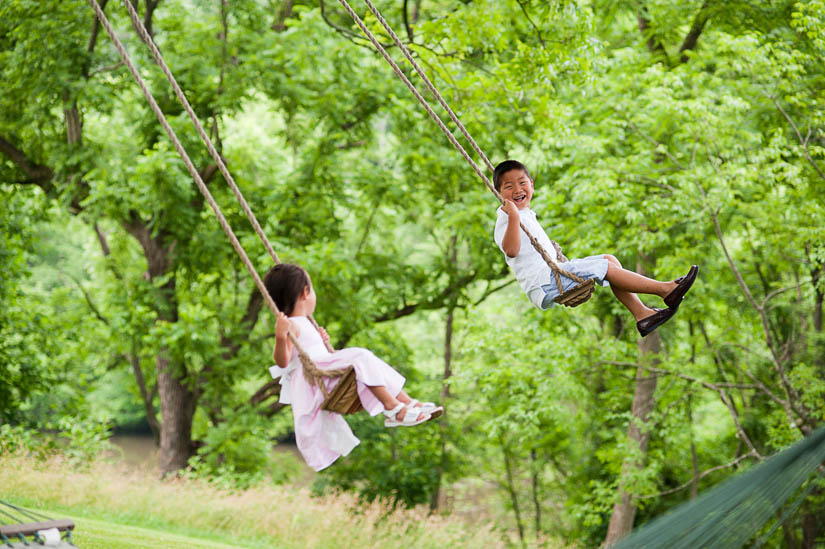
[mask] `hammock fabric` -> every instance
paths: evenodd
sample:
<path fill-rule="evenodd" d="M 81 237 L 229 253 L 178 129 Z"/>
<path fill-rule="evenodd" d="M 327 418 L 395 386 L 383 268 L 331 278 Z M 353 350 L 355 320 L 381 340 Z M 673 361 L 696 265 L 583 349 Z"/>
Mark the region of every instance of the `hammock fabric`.
<path fill-rule="evenodd" d="M 773 456 L 745 473 L 737 475 L 695 499 L 644 525 L 613 546 L 613 549 L 631 549 L 654 548 L 687 549 L 702 548 L 735 549 L 752 540 L 751 547 L 760 547 L 789 517 L 821 479 L 817 477 L 810 479 L 815 470 L 825 462 L 825 428 L 821 428 L 793 446 Z M 807 479 L 809 484 L 766 533 L 757 539 L 756 535 L 769 519 L 777 514 L 782 505 L 799 489 Z"/>
<path fill-rule="evenodd" d="M 39 513 L 21 508 L 5 501 L 0 501 L 0 547 L 18 548 L 23 547 L 40 547 L 44 546 L 62 548 L 74 548 L 71 533 L 75 526 L 71 520 L 65 519 L 53 520 Z"/>

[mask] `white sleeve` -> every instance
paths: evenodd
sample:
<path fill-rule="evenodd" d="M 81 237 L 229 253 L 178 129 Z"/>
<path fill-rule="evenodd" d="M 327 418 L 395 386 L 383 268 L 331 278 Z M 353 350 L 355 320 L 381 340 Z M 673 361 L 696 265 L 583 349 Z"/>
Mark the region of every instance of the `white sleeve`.
<path fill-rule="evenodd" d="M 502 244 L 503 240 L 508 224 L 508 216 L 498 207 L 497 214 L 497 218 L 494 233 L 494 238 L 495 242 L 499 248 L 503 251 Z"/>

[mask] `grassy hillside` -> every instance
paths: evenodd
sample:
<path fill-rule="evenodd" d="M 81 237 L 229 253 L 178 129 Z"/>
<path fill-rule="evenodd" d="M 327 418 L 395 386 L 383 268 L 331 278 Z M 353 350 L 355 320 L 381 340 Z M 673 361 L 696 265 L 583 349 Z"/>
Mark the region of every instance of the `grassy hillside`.
<path fill-rule="evenodd" d="M 348 494 L 312 497 L 306 488 L 283 486 L 263 486 L 241 491 L 222 490 L 201 481 L 185 479 L 161 480 L 151 473 L 104 462 L 78 468 L 62 457 L 39 461 L 20 454 L 0 455 L 0 498 L 44 513 L 55 518 L 73 518 L 77 525 L 73 540 L 80 547 L 135 548 L 158 547 L 272 547 L 285 548 L 388 547 L 395 546 L 407 548 L 505 546 L 502 535 L 489 528 L 447 517 L 428 516 L 425 509 L 392 511 L 380 503 L 364 505 Z"/>

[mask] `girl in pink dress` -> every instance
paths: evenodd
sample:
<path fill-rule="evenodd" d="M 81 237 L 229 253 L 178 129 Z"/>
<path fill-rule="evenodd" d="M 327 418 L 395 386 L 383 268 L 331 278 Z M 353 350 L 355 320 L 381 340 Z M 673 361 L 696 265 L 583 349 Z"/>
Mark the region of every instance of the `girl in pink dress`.
<path fill-rule="evenodd" d="M 384 412 L 386 427 L 418 425 L 443 414 L 443 408 L 432 403 L 422 403 L 410 398 L 402 389 L 406 378 L 365 348 L 347 348 L 332 352 L 328 351 L 325 343 L 330 338 L 323 328 L 317 329 L 309 319 L 316 307 L 316 296 L 308 273 L 296 264 L 277 264 L 264 277 L 264 284 L 280 311 L 276 321 L 276 341 L 273 355 L 277 365 L 269 368 L 273 378 L 280 378 L 281 390 L 279 402 L 292 405 L 297 446 L 305 460 L 316 471 L 329 467 L 338 457 L 347 455 L 359 442 L 342 416 L 320 408 L 324 398 L 322 391 L 305 380 L 296 350 L 287 336 L 291 332 L 298 344 L 321 370 L 342 368 L 352 365 L 356 375 L 358 394 L 364 408 L 371 416 Z M 337 383 L 338 379 L 326 378 L 325 382 L 329 391 Z"/>

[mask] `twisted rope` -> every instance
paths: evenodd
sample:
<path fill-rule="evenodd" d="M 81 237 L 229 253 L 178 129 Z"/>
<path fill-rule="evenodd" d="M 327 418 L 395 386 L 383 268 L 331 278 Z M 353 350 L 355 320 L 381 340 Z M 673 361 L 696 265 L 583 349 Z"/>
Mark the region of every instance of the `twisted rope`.
<path fill-rule="evenodd" d="M 169 82 L 175 94 L 184 108 L 211 156 L 216 163 L 225 180 L 233 192 L 259 238 L 263 243 L 274 262 L 280 264 L 280 260 L 258 221 L 248 204 L 244 196 L 235 182 L 222 157 L 212 142 L 164 59 L 132 3 L 128 0 L 123 0 L 134 26 L 142 40 L 149 48 L 153 57 Z M 320 327 L 310 314 L 309 319 L 317 331 Z M 324 341 L 325 345 L 330 352 L 334 351 L 329 341 Z"/>
<path fill-rule="evenodd" d="M 257 287 L 271 311 L 277 317 L 279 311 L 275 303 L 267 291 L 261 279 L 227 221 L 178 138 L 144 81 L 139 74 L 132 61 L 101 8 L 96 0 L 89 0 L 99 20 L 111 38 L 115 46 L 128 69 L 140 87 L 153 112 L 171 140 L 176 150 L 183 160 L 196 185 L 214 212 L 221 226 L 252 277 Z M 346 369 L 321 371 L 301 347 L 293 335 L 289 333 L 288 338 L 295 347 L 304 369 L 304 373 L 309 383 L 320 386 L 326 396 L 326 389 L 320 379 L 322 377 L 340 377 L 346 374 Z M 125 0 L 126 5 L 130 3 Z"/>
<path fill-rule="evenodd" d="M 339 0 L 340 3 L 371 42 L 392 68 L 396 75 L 402 80 L 449 140 L 499 201 L 503 205 L 504 200 L 494 186 L 457 140 L 426 100 L 398 66 L 383 46 L 366 26 L 363 21 L 354 11 L 347 0 Z M 395 43 L 408 59 L 427 86 L 448 113 L 450 117 L 471 144 L 473 149 L 482 158 L 489 169 L 494 170 L 492 164 L 483 152 L 418 64 L 414 61 L 410 52 L 400 40 L 380 13 L 369 0 L 365 0 L 370 10 L 390 35 Z M 566 270 L 560 268 L 556 262 L 520 220 L 519 225 L 533 247 L 553 272 L 560 293 L 564 293 L 559 274 L 569 278 L 581 284 L 586 280 Z"/>

